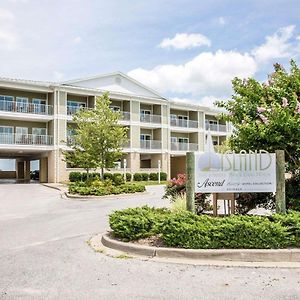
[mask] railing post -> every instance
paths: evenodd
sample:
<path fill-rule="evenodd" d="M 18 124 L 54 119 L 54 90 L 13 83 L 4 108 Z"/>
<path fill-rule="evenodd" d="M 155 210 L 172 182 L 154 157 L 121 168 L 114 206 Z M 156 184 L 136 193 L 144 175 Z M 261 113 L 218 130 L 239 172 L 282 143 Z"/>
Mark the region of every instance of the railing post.
<path fill-rule="evenodd" d="M 276 212 L 279 213 L 286 213 L 286 208 L 285 187 L 285 160 L 284 151 L 282 150 L 277 150 L 275 151 L 276 155 L 276 194 L 275 198 L 276 206 Z"/>
<path fill-rule="evenodd" d="M 186 177 L 187 175 L 186 182 L 186 198 L 187 210 L 191 212 L 195 213 L 195 157 L 194 152 L 187 152 L 186 159 Z"/>

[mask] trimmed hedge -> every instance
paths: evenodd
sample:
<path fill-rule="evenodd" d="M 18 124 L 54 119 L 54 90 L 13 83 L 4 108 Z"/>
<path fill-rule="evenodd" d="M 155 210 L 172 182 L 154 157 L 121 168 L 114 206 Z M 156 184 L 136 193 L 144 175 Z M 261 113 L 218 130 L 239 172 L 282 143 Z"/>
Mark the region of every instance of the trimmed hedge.
<path fill-rule="evenodd" d="M 238 215 L 227 217 L 223 217 L 216 218 L 204 215 L 198 216 L 189 212 L 172 213 L 164 208 L 164 210 L 146 207 L 134 208 L 113 212 L 109 218 L 111 228 L 115 236 L 125 241 L 133 240 L 146 237 L 157 234 L 160 234 L 166 246 L 196 249 L 248 248 L 257 249 L 296 247 L 300 247 L 300 213 L 292 211 L 285 215 L 280 215 L 276 214 L 270 217 L 248 216 L 242 216 Z"/>
<path fill-rule="evenodd" d="M 103 182 L 99 181 L 95 181 L 90 185 L 86 185 L 86 184 L 82 182 L 78 182 L 69 184 L 69 193 L 73 194 L 101 196 L 115 194 L 127 194 L 125 193 L 131 194 L 129 193 L 144 192 L 145 190 L 145 186 L 141 184 L 127 183 L 122 184 L 117 186 L 113 185 L 111 181 L 105 181 Z"/>
<path fill-rule="evenodd" d="M 134 172 L 133 177 L 131 173 L 126 173 L 126 181 L 130 182 L 133 178 L 134 181 L 158 181 L 158 173 L 135 173 Z M 70 172 L 69 177 L 69 182 L 86 181 L 87 179 L 87 173 L 85 172 Z M 117 182 L 122 182 L 121 176 L 123 179 L 125 174 L 121 173 L 109 173 L 107 172 L 103 174 L 104 180 L 110 179 L 118 184 Z M 89 173 L 89 179 L 91 180 L 95 179 L 100 178 L 100 173 Z M 161 177 L 161 181 L 166 181 L 167 179 L 167 174 L 161 171 L 160 175 Z"/>

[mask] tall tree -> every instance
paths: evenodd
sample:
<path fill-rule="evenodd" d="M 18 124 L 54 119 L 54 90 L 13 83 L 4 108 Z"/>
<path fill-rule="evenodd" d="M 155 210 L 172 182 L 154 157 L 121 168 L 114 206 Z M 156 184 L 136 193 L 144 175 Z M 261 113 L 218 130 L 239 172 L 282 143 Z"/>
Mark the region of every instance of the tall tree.
<path fill-rule="evenodd" d="M 70 163 L 77 163 L 81 167 L 85 168 L 85 165 L 93 166 L 95 168 L 101 168 L 101 176 L 103 179 L 104 168 L 113 167 L 115 161 L 121 158 L 122 154 L 122 148 L 125 142 L 127 142 L 127 128 L 119 125 L 118 122 L 121 116 L 119 112 L 111 111 L 110 104 L 109 94 L 106 93 L 101 96 L 96 98 L 96 101 L 94 109 L 81 109 L 72 117 L 77 126 L 73 138 L 72 147 L 74 151 L 74 154 L 66 155 L 66 160 Z"/>
<path fill-rule="evenodd" d="M 220 107 L 224 107 L 228 112 L 228 114 L 223 114 L 223 118 L 232 123 L 234 128 L 232 136 L 230 137 L 229 144 L 232 149 L 239 151 L 243 149 L 248 150 L 255 150 L 264 149 L 273 152 L 278 149 L 284 150 L 288 168 L 294 174 L 299 172 L 300 168 L 300 70 L 295 61 L 291 60 L 291 69 L 289 73 L 279 64 L 274 65 L 274 72 L 268 76 L 267 82 L 261 83 L 252 78 L 246 79 L 235 78 L 233 81 L 233 87 L 234 93 L 231 100 L 225 101 L 221 101 L 216 104 Z"/>

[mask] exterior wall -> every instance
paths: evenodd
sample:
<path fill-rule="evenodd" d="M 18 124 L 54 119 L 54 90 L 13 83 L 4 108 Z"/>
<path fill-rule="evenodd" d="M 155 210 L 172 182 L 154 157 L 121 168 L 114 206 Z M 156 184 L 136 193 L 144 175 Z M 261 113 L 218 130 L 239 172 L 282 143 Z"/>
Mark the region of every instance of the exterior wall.
<path fill-rule="evenodd" d="M 28 92 L 30 91 L 16 90 L 10 89 L 0 88 L 0 95 L 2 95 L 13 96 L 16 100 L 16 97 L 24 97 L 28 98 L 29 103 L 31 102 L 33 98 L 44 100 L 48 99 L 47 98 L 47 95 L 44 93 Z"/>
<path fill-rule="evenodd" d="M 22 121 L 12 120 L 0 119 L 0 126 L 10 126 L 14 127 L 14 132 L 16 131 L 16 127 L 24 127 L 28 128 L 28 134 L 31 134 L 32 132 L 32 128 L 47 128 L 47 123 L 38 122 Z"/>

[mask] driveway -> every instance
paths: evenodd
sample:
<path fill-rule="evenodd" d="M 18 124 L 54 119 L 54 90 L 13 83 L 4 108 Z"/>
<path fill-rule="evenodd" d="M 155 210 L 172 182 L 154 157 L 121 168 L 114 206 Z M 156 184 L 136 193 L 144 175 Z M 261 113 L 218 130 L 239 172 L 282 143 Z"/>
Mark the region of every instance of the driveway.
<path fill-rule="evenodd" d="M 200 266 L 167 263 L 130 259 L 112 258 L 93 251 L 86 242 L 93 234 L 105 231 L 108 227 L 108 214 L 113 210 L 143 205 L 163 206 L 168 203 L 160 199 L 162 192 L 161 187 L 151 187 L 152 194 L 118 199 L 79 201 L 61 199 L 59 191 L 39 185 L 18 185 L 2 184 L 0 188 L 0 299 L 7 299 L 197 299 L 300 299 L 300 269 L 236 268 Z"/>

